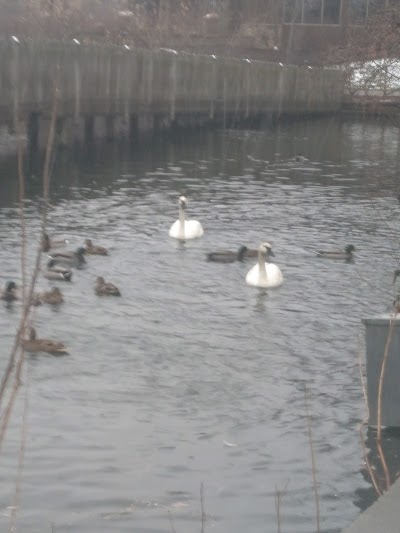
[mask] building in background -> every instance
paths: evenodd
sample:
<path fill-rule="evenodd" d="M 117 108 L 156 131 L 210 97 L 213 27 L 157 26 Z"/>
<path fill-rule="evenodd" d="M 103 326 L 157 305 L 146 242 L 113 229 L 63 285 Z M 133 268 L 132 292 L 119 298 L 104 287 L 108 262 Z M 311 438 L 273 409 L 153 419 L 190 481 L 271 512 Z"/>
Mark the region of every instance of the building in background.
<path fill-rule="evenodd" d="M 253 36 L 260 47 L 265 46 L 266 56 L 271 59 L 275 57 L 282 60 L 298 62 L 317 60 L 327 52 L 330 47 L 345 45 L 349 32 L 363 31 L 369 17 L 375 16 L 379 11 L 392 8 L 400 8 L 400 0 L 230 0 L 230 8 L 232 16 L 232 21 L 238 33 L 244 39 Z"/>

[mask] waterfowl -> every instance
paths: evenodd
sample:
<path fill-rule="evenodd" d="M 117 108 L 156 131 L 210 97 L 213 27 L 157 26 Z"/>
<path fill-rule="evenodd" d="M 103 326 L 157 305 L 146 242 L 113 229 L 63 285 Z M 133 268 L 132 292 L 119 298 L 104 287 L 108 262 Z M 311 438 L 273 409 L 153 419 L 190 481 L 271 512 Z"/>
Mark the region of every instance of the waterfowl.
<path fill-rule="evenodd" d="M 246 274 L 246 283 L 252 286 L 266 288 L 271 288 L 280 286 L 283 282 L 283 278 L 282 273 L 278 266 L 274 264 L 266 262 L 269 256 L 274 256 L 270 243 L 262 243 L 258 250 L 258 263 Z"/>
<path fill-rule="evenodd" d="M 48 260 L 47 268 L 43 274 L 46 279 L 53 280 L 58 280 L 71 281 L 72 276 L 72 272 L 71 270 L 60 265 L 57 265 L 54 259 Z"/>
<path fill-rule="evenodd" d="M 39 304 L 44 303 L 46 303 L 52 305 L 56 305 L 62 303 L 64 300 L 61 292 L 59 288 L 55 287 L 52 287 L 50 291 L 46 291 L 42 293 L 38 293 L 34 295 L 35 301 L 39 301 Z"/>
<path fill-rule="evenodd" d="M 187 199 L 183 196 L 181 196 L 178 201 L 179 207 L 179 218 L 171 227 L 169 231 L 169 236 L 180 240 L 184 240 L 197 238 L 201 237 L 204 233 L 203 229 L 199 221 L 195 220 L 185 220 L 185 212 L 187 204 Z"/>
<path fill-rule="evenodd" d="M 26 351 L 33 352 L 43 352 L 53 354 L 67 354 L 68 352 L 65 346 L 61 343 L 46 339 L 37 339 L 35 329 L 31 326 L 30 331 L 29 339 L 22 339 L 22 345 Z"/>
<path fill-rule="evenodd" d="M 85 250 L 87 254 L 98 255 L 108 255 L 108 251 L 105 247 L 93 245 L 92 241 L 89 239 L 84 240 L 85 246 Z"/>
<path fill-rule="evenodd" d="M 214 252 L 211 252 L 206 255 L 207 261 L 225 263 L 232 263 L 236 261 L 242 261 L 243 258 L 247 250 L 247 246 L 240 246 L 239 250 L 236 252 L 226 250 L 222 250 Z"/>
<path fill-rule="evenodd" d="M 244 253 L 244 258 L 249 258 L 258 257 L 258 249 L 250 249 L 248 247 Z"/>
<path fill-rule="evenodd" d="M 44 233 L 42 241 L 42 250 L 43 252 L 47 252 L 52 248 L 54 248 L 62 246 L 69 243 L 70 242 L 66 239 L 50 239 L 49 235 L 46 233 Z"/>
<path fill-rule="evenodd" d="M 17 298 L 16 292 L 17 288 L 16 283 L 12 281 L 8 281 L 10 282 L 7 282 L 1 294 L 1 299 L 5 301 L 10 302 L 16 300 Z"/>
<path fill-rule="evenodd" d="M 86 262 L 84 256 L 86 252 L 85 248 L 79 247 L 76 251 L 54 252 L 49 254 L 49 258 L 50 257 L 57 263 L 67 264 L 73 266 L 79 266 Z"/>
<path fill-rule="evenodd" d="M 295 161 L 298 162 L 303 162 L 307 161 L 307 157 L 306 159 L 301 153 L 298 153 L 295 157 Z"/>
<path fill-rule="evenodd" d="M 353 259 L 353 252 L 355 251 L 355 247 L 354 246 L 350 244 L 345 247 L 344 251 L 315 251 L 314 253 L 318 256 L 324 258 L 336 259 L 341 260 L 348 260 L 348 261 Z"/>
<path fill-rule="evenodd" d="M 106 295 L 119 296 L 121 295 L 119 290 L 114 284 L 106 282 L 103 277 L 100 276 L 96 278 L 95 293 L 98 295 Z"/>

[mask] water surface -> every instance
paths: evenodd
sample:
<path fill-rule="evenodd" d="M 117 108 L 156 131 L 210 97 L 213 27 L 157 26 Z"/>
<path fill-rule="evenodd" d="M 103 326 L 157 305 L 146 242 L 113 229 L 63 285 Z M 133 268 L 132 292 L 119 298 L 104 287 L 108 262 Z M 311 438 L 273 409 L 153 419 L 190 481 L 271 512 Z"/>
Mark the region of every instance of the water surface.
<path fill-rule="evenodd" d="M 35 324 L 40 335 L 64 341 L 70 349 L 70 357 L 27 356 L 29 382 L 26 447 L 18 522 L 20 532 L 43 533 L 54 523 L 57 532 L 171 532 L 170 516 L 178 533 L 200 532 L 200 487 L 203 482 L 207 531 L 218 533 L 276 532 L 275 489 L 287 486 L 282 511 L 283 532 L 308 533 L 314 528 L 315 511 L 304 390 L 307 383 L 317 467 L 323 532 L 337 532 L 371 502 L 371 486 L 365 475 L 357 425 L 365 416 L 357 359 L 363 334 L 360 318 L 386 309 L 391 302 L 393 270 L 397 264 L 399 206 L 396 199 L 400 145 L 395 128 L 324 120 L 307 123 L 283 125 L 272 131 L 233 131 L 204 133 L 178 141 L 168 138 L 153 144 L 150 150 L 104 146 L 75 158 L 66 152 L 57 155 L 51 193 L 50 234 L 69 238 L 74 249 L 87 237 L 110 249 L 110 257 L 89 257 L 86 269 L 75 271 L 72 284 L 61 284 L 66 303 L 57 311 L 44 306 L 35 311 Z M 19 221 L 14 158 L 0 159 L 0 282 L 19 278 Z M 205 252 L 219 248 L 237 249 L 242 243 L 256 248 L 263 241 L 270 241 L 286 281 L 280 289 L 266 291 L 247 287 L 244 279 L 254 260 L 228 265 L 206 263 Z M 0 521 L 6 529 L 13 501 L 21 429 L 23 390 L 15 409 L 1 459 Z M 206 233 L 202 239 L 182 244 L 168 238 L 168 229 L 177 217 L 177 199 L 183 193 L 188 199 L 188 215 L 201 221 Z M 19 305 L 0 308 L 3 366 L 15 335 Z M 39 230 L 39 186 L 32 181 L 27 204 L 31 259 Z M 345 246 L 351 242 L 357 249 L 355 263 L 323 261 L 314 256 L 313 249 Z M 99 274 L 120 286 L 121 299 L 97 298 L 93 291 L 94 279 Z M 292 157 L 301 151 L 309 160 L 298 164 Z M 39 286 L 46 289 L 52 284 L 41 277 Z"/>

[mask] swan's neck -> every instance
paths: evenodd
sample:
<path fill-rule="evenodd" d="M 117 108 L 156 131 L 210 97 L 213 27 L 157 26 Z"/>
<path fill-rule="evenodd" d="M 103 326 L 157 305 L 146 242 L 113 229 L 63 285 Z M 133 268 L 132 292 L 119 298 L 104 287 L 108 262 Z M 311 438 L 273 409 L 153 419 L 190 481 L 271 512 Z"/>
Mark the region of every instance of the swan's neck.
<path fill-rule="evenodd" d="M 265 259 L 264 254 L 263 254 L 259 252 L 258 256 L 259 276 L 259 280 L 261 281 L 265 281 L 267 280 L 266 263 Z"/>
<path fill-rule="evenodd" d="M 179 237 L 180 239 L 184 239 L 185 237 L 185 211 L 180 205 L 179 208 Z"/>

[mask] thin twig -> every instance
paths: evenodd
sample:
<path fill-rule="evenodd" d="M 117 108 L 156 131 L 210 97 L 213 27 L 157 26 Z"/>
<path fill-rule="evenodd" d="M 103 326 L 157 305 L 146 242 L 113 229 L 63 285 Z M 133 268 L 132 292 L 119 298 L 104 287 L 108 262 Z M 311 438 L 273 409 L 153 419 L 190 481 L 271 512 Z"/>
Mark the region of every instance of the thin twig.
<path fill-rule="evenodd" d="M 360 337 L 358 337 L 358 364 L 362 389 L 365 403 L 365 407 L 367 412 L 366 418 L 362 421 L 359 427 L 359 432 L 361 445 L 363 452 L 364 459 L 369 475 L 377 496 L 382 495 L 378 482 L 371 465 L 368 455 L 367 449 L 365 445 L 365 437 L 363 431 L 364 425 L 368 422 L 369 418 L 369 409 L 367 392 L 362 368 L 361 351 L 361 346 Z"/>
<path fill-rule="evenodd" d="M 385 347 L 385 349 L 382 361 L 381 370 L 379 380 L 378 392 L 377 411 L 377 443 L 381 443 L 382 425 L 381 427 L 382 413 L 382 397 L 384 378 L 389 350 L 391 343 L 394 330 L 395 321 L 391 318 L 389 327 L 389 331 Z"/>
<path fill-rule="evenodd" d="M 171 512 L 169 509 L 168 512 L 170 523 L 170 529 L 171 533 L 176 533 L 176 529 L 174 523 L 173 517 Z"/>
<path fill-rule="evenodd" d="M 379 486 L 377 479 L 375 475 L 368 457 L 368 453 L 365 444 L 365 437 L 363 431 L 364 426 L 368 421 L 368 417 L 361 422 L 359 429 L 360 440 L 363 452 L 364 460 L 373 486 L 376 493 L 378 497 L 382 495 L 382 492 Z"/>
<path fill-rule="evenodd" d="M 16 121 L 17 139 L 17 151 L 18 171 L 19 193 L 20 229 L 21 227 L 21 267 L 22 289 L 22 302 L 24 307 L 26 304 L 26 281 L 27 277 L 26 266 L 26 229 L 24 209 L 25 199 L 25 186 L 24 163 L 24 152 L 22 140 L 22 133 L 19 121 L 17 117 Z"/>
<path fill-rule="evenodd" d="M 205 528 L 206 516 L 205 512 L 204 495 L 204 488 L 203 483 L 202 481 L 200 488 L 200 492 L 201 512 L 201 533 L 205 533 Z"/>
<path fill-rule="evenodd" d="M 281 526 L 281 516 L 280 511 L 281 503 L 283 499 L 286 494 L 286 492 L 289 481 L 288 480 L 285 486 L 281 491 L 275 484 L 275 505 L 277 516 L 277 533 L 282 533 Z"/>
<path fill-rule="evenodd" d="M 315 496 L 316 514 L 316 519 L 317 533 L 320 533 L 320 517 L 319 498 L 317 482 L 316 475 L 316 464 L 313 443 L 312 436 L 311 421 L 308 407 L 307 394 L 308 393 L 307 386 L 305 386 L 305 390 L 304 394 L 305 398 L 305 406 L 307 418 L 308 430 L 311 456 L 312 470 L 313 483 Z"/>
<path fill-rule="evenodd" d="M 18 473 L 17 477 L 15 494 L 14 499 L 12 510 L 11 521 L 10 525 L 9 532 L 12 533 L 16 531 L 16 522 L 17 514 L 19 507 L 20 493 L 21 489 L 22 475 L 23 470 L 25 453 L 26 441 L 26 423 L 29 404 L 30 376 L 29 369 L 27 375 L 27 379 L 23 415 L 22 421 L 21 438 L 18 463 Z"/>
<path fill-rule="evenodd" d="M 369 417 L 369 409 L 367 391 L 365 382 L 363 374 L 362 364 L 361 351 L 361 340 L 359 335 L 358 337 L 358 364 L 360 376 L 360 380 L 362 388 L 365 404 L 365 405 L 367 412 L 367 420 Z"/>
<path fill-rule="evenodd" d="M 18 329 L 5 371 L 0 384 L 0 403 L 2 400 L 8 383 L 15 365 L 15 358 L 26 328 L 26 324 L 30 310 L 35 286 L 40 268 L 41 248 L 46 227 L 47 219 L 47 207 L 43 212 L 40 240 L 37 251 L 34 267 L 28 292 L 23 309 Z M 48 201 L 50 178 L 50 158 L 53 148 L 55 133 L 55 128 L 58 106 L 58 95 L 59 71 L 57 68 L 57 74 L 55 84 L 53 106 L 50 124 L 43 175 L 43 197 L 45 205 Z M 14 386 L 10 397 L 7 404 L 2 413 L 0 428 L 0 449 L 7 428 L 9 419 L 20 384 L 20 378 L 24 357 L 22 350 L 16 366 Z"/>
<path fill-rule="evenodd" d="M 379 380 L 377 410 L 377 439 L 376 437 L 378 455 L 379 455 L 385 477 L 386 490 L 388 490 L 391 484 L 390 474 L 387 465 L 381 444 L 382 434 L 382 399 L 383 387 L 386 365 L 393 335 L 396 317 L 396 310 L 394 316 L 390 321 L 389 330 L 382 362 Z"/>

